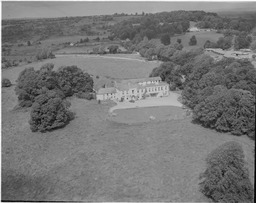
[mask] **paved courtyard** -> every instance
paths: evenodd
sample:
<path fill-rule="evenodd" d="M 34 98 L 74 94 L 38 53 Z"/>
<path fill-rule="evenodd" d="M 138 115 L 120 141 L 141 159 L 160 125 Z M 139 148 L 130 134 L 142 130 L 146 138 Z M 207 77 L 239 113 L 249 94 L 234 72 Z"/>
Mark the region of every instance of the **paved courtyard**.
<path fill-rule="evenodd" d="M 145 107 L 164 106 L 173 106 L 182 107 L 182 105 L 178 100 L 179 94 L 172 92 L 171 91 L 167 97 L 158 98 L 154 97 L 153 97 L 142 100 L 135 101 L 134 103 L 126 101 L 123 102 L 119 102 L 115 101 L 117 105 L 115 106 L 110 108 L 109 112 L 112 113 L 114 110 L 119 109 L 125 109 L 141 107 Z"/>

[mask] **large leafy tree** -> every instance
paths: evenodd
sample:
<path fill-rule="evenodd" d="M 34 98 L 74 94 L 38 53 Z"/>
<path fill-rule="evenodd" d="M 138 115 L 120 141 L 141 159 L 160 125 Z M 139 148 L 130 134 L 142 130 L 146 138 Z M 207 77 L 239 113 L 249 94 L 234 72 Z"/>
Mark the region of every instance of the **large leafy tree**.
<path fill-rule="evenodd" d="M 245 48 L 249 48 L 250 45 L 252 41 L 252 37 L 248 35 L 244 32 L 241 32 L 237 37 L 236 35 L 235 39 L 234 47 L 236 50 Z"/>
<path fill-rule="evenodd" d="M 30 107 L 34 101 L 36 96 L 38 96 L 41 92 L 42 88 L 45 87 L 50 90 L 56 90 L 60 95 L 64 96 L 61 92 L 58 85 L 56 78 L 56 73 L 52 70 L 53 68 L 53 64 L 46 64 L 42 66 L 40 70 L 36 71 L 32 68 L 27 68 L 21 72 L 17 80 L 17 85 L 15 89 L 17 96 L 18 94 L 19 105 L 22 107 Z"/>
<path fill-rule="evenodd" d="M 255 129 L 254 125 L 255 119 L 255 103 L 253 95 L 249 91 L 238 89 L 231 89 L 229 90 L 223 86 L 215 86 L 213 94 L 194 107 L 194 119 L 200 121 L 200 123 L 206 127 L 214 128 L 219 131 L 226 132 L 231 132 L 232 134 L 239 135 L 247 134 L 251 137 L 254 138 Z"/>
<path fill-rule="evenodd" d="M 169 34 L 163 34 L 161 37 L 161 43 L 165 45 L 169 45 L 171 41 L 170 42 L 170 38 Z"/>
<path fill-rule="evenodd" d="M 76 66 L 62 66 L 64 67 L 60 67 L 57 72 L 57 80 L 60 88 L 66 96 L 71 96 L 75 93 L 82 92 L 92 92 L 93 90 L 93 80 L 88 73 L 84 73 L 81 69 Z"/>
<path fill-rule="evenodd" d="M 206 159 L 207 167 L 205 171 L 200 175 L 200 179 L 202 180 L 199 185 L 200 191 L 207 197 L 211 199 L 215 202 L 223 202 L 227 203 L 232 202 L 253 202 L 253 188 L 249 178 L 249 172 L 245 165 L 244 155 L 242 147 L 239 143 L 233 141 L 227 142 L 220 146 L 209 154 Z"/>
<path fill-rule="evenodd" d="M 67 109 L 70 107 L 70 103 L 65 100 L 63 100 L 56 92 L 56 91 L 46 89 L 48 88 L 43 88 L 41 94 L 36 97 L 31 110 L 31 118 L 29 122 L 31 130 L 34 132 L 37 131 L 43 132 L 51 130 L 57 128 L 65 126 L 73 117 L 73 114 Z"/>

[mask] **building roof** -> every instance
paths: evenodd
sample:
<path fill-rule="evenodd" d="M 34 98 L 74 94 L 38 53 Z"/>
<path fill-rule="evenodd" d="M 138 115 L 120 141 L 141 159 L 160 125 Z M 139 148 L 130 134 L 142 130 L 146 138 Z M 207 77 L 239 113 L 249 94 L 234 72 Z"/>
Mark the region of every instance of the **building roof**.
<path fill-rule="evenodd" d="M 98 94 L 105 94 L 112 93 L 116 93 L 116 88 L 112 87 L 108 87 L 110 88 L 100 88 L 97 93 Z"/>
<path fill-rule="evenodd" d="M 154 87 L 168 85 L 168 83 L 164 82 L 160 82 L 156 84 L 152 83 L 154 84 L 148 84 L 144 86 L 141 86 L 145 88 L 148 87 Z"/>
<path fill-rule="evenodd" d="M 162 81 L 160 77 L 150 77 L 146 78 L 142 78 L 134 79 L 130 79 L 122 80 L 121 83 L 137 83 L 150 81 L 154 81 L 158 80 Z"/>
<path fill-rule="evenodd" d="M 117 90 L 122 91 L 129 91 L 127 90 L 135 88 L 138 89 L 144 89 L 148 87 L 154 87 L 168 85 L 166 82 L 160 82 L 156 84 L 152 83 L 154 84 L 150 83 L 152 84 L 140 85 L 131 83 L 125 84 L 127 83 L 116 83 L 116 86 Z"/>

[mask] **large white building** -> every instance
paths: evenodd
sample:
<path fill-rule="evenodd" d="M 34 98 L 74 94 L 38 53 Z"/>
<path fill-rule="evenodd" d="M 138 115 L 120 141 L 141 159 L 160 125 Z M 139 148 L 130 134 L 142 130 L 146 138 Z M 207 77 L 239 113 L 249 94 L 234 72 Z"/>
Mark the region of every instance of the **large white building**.
<path fill-rule="evenodd" d="M 99 89 L 96 95 L 96 99 L 99 100 L 110 100 L 123 101 L 138 100 L 148 96 L 151 97 L 158 97 L 167 96 L 169 93 L 169 87 L 168 83 L 164 82 L 162 82 L 160 77 L 149 77 L 151 78 L 131 79 L 127 80 L 123 80 L 120 82 L 115 82 L 115 86 L 114 87 L 104 88 Z"/>

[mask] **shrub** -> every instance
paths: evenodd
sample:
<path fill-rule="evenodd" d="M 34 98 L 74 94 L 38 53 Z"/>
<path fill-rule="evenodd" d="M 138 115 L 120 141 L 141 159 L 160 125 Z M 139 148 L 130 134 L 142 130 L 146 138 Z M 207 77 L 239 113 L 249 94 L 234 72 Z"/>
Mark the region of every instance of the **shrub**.
<path fill-rule="evenodd" d="M 65 126 L 73 117 L 73 114 L 67 109 L 70 107 L 70 103 L 60 97 L 59 96 L 55 91 L 51 90 L 44 89 L 42 93 L 35 98 L 35 102 L 33 103 L 30 116 L 31 116 L 31 118 L 29 122 L 31 130 L 34 132 L 37 131 L 43 132 L 57 128 Z"/>
<path fill-rule="evenodd" d="M 200 179 L 204 179 L 199 185 L 200 191 L 206 196 L 216 202 L 253 202 L 253 190 L 252 185 L 249 179 L 249 173 L 247 168 L 245 168 L 244 154 L 243 153 L 242 146 L 236 142 L 232 141 L 224 144 L 219 147 L 209 154 L 206 159 L 207 165 L 207 169 L 200 175 Z"/>
<path fill-rule="evenodd" d="M 12 85 L 9 79 L 5 78 L 3 78 L 2 81 L 2 87 L 10 87 Z"/>
<path fill-rule="evenodd" d="M 84 73 L 81 69 L 76 66 L 64 66 L 60 68 L 59 68 L 57 72 L 58 83 L 65 96 L 71 96 L 75 93 L 82 92 L 92 92 L 93 90 L 93 80 L 88 73 Z"/>

